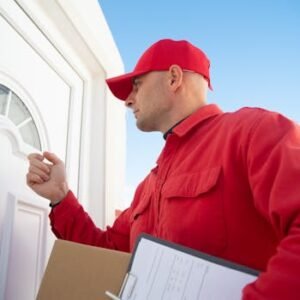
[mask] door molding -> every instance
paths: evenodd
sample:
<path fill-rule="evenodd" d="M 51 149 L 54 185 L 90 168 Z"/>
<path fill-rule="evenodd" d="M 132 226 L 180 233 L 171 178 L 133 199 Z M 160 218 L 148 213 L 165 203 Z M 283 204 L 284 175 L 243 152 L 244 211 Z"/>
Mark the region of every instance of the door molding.
<path fill-rule="evenodd" d="M 9 257 L 10 252 L 11 242 L 13 227 L 16 203 L 16 197 L 9 193 L 6 200 L 6 211 L 2 229 L 0 233 L 1 233 L 0 240 L 0 299 L 5 299 L 6 282 L 7 276 Z"/>

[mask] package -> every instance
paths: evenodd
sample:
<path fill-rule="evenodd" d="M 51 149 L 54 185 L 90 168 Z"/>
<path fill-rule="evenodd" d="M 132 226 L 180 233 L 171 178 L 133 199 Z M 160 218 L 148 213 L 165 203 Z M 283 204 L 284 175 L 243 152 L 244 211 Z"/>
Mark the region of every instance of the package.
<path fill-rule="evenodd" d="M 127 253 L 96 247 L 84 245 L 67 241 L 57 240 L 54 245 L 40 287 L 36 300 L 106 300 L 110 299 L 105 295 L 105 291 L 109 291 L 114 294 L 118 294 L 127 271 L 131 255 Z"/>

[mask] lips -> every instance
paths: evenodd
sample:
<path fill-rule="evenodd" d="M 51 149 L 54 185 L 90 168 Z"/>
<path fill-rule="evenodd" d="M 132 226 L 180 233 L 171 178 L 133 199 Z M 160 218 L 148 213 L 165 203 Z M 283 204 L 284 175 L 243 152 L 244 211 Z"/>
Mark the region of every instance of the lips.
<path fill-rule="evenodd" d="M 139 110 L 134 110 L 133 113 L 135 116 L 136 118 L 137 116 L 137 112 L 138 114 Z"/>

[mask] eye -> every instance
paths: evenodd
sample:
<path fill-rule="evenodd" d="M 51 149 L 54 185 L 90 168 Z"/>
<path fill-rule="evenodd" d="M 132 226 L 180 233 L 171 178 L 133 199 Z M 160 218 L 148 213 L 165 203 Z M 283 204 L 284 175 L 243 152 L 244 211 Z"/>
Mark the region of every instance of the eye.
<path fill-rule="evenodd" d="M 135 78 L 133 81 L 133 89 L 136 93 L 138 91 L 139 87 L 140 87 L 142 82 L 141 81 L 139 78 Z"/>

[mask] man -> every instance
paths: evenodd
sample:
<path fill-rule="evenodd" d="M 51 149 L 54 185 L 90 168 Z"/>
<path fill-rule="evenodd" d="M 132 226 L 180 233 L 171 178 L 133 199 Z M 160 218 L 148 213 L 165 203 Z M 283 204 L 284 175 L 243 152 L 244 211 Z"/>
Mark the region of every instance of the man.
<path fill-rule="evenodd" d="M 53 208 L 50 214 L 52 229 L 58 238 L 125 251 L 131 251 L 138 235 L 143 232 L 174 242 L 262 271 L 258 279 L 243 289 L 243 300 L 278 299 L 300 299 L 300 130 L 297 125 L 280 114 L 257 108 L 245 108 L 233 113 L 224 113 L 215 105 L 206 103 L 207 88 L 211 88 L 209 70 L 210 62 L 202 51 L 186 41 L 161 40 L 150 47 L 139 60 L 133 72 L 107 80 L 108 86 L 117 98 L 125 101 L 125 105 L 133 110 L 138 128 L 143 131 L 159 131 L 163 133 L 166 143 L 155 167 L 138 187 L 131 206 L 118 217 L 113 225 L 104 231 L 96 227 L 68 188 L 63 163 L 53 153 L 33 154 L 29 156 L 30 166 L 27 178 L 28 185 L 40 195 L 50 200 Z M 47 164 L 45 158 L 52 163 Z"/>

